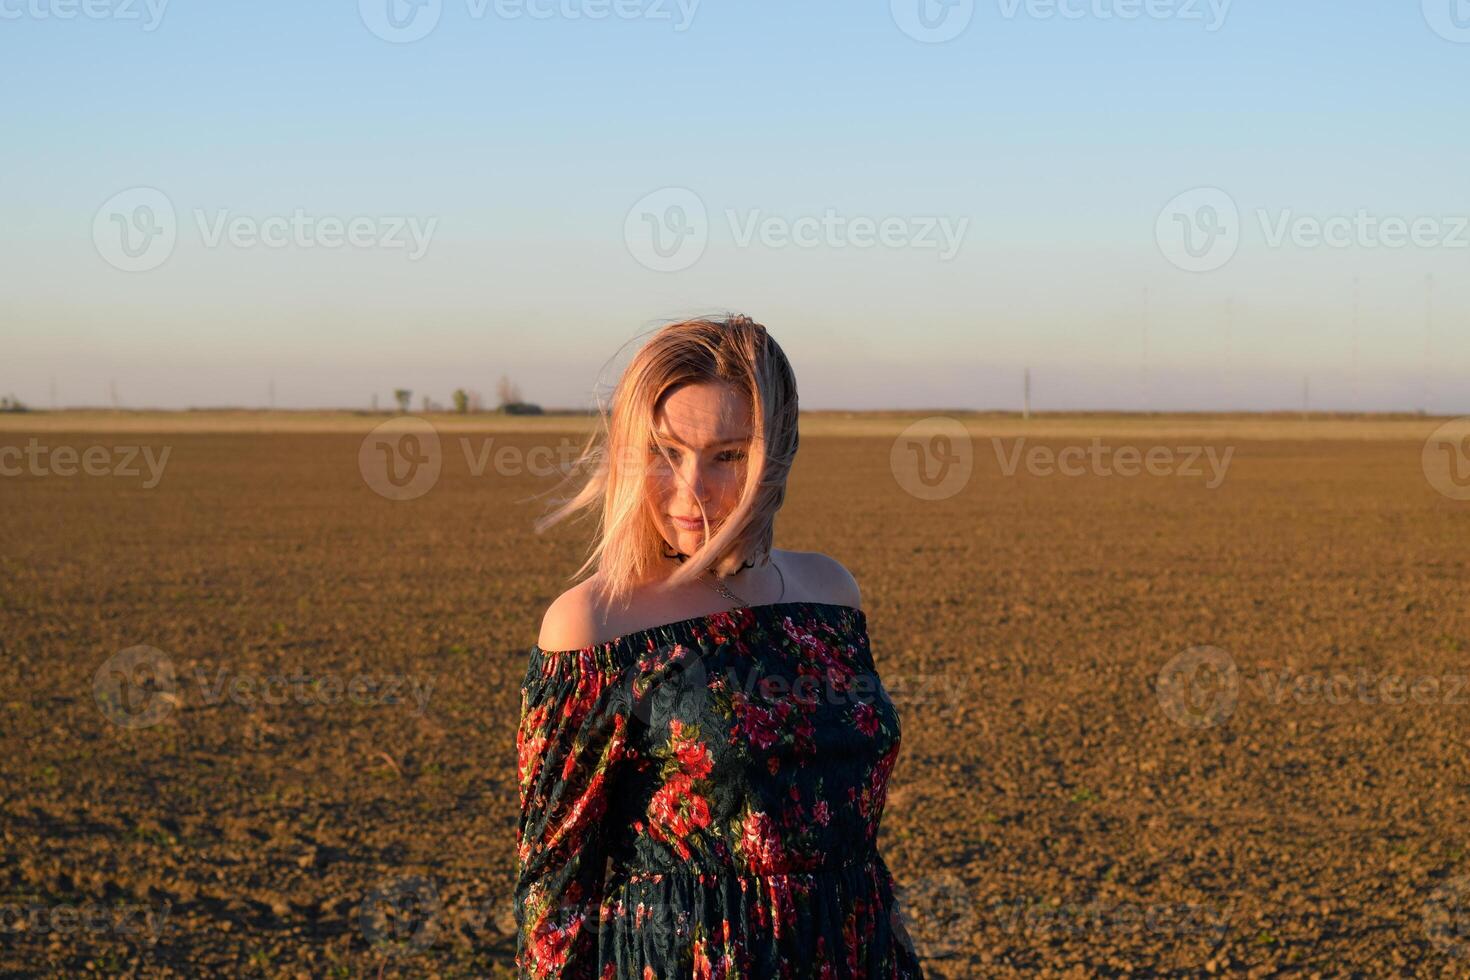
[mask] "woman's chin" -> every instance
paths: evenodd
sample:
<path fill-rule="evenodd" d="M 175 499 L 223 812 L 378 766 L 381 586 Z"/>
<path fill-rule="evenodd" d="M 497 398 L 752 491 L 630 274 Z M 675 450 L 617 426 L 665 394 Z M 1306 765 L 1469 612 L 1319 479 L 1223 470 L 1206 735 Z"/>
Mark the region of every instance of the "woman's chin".
<path fill-rule="evenodd" d="M 680 528 L 674 528 L 674 539 L 677 550 L 687 555 L 692 554 L 704 544 L 705 538 L 703 531 L 687 530 Z"/>

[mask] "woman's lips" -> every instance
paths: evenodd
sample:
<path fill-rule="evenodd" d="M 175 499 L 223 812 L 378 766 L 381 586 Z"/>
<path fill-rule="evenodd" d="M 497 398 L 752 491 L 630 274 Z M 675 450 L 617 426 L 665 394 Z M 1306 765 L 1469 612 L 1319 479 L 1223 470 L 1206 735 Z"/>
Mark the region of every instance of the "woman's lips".
<path fill-rule="evenodd" d="M 700 531 L 704 529 L 703 521 L 699 518 L 689 519 L 671 515 L 671 519 L 675 525 L 681 529 L 691 531 Z"/>

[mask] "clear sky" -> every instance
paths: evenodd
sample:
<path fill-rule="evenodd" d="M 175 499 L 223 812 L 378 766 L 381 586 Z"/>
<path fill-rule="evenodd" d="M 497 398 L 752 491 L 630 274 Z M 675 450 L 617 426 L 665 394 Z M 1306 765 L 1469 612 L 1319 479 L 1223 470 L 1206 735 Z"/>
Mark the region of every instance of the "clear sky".
<path fill-rule="evenodd" d="M 122 406 L 260 405 L 303 406 L 362 406 L 400 386 L 445 402 L 459 385 L 491 394 L 503 373 L 543 405 L 586 405 L 621 346 L 667 318 L 737 309 L 764 321 L 794 360 L 806 407 L 1018 407 L 1022 367 L 1032 367 L 1036 408 L 1299 408 L 1306 381 L 1313 408 L 1470 410 L 1470 115 L 1470 6 L 1463 0 L 989 0 L 757 3 L 702 0 L 0 0 L 0 269 L 0 390 L 37 404 L 107 404 L 114 380 Z"/>

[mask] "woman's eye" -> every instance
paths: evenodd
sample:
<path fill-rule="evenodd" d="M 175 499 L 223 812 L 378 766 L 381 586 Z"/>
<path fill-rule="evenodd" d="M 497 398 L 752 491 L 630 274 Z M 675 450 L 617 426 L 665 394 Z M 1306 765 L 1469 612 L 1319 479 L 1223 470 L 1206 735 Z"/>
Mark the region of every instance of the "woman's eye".
<path fill-rule="evenodd" d="M 736 462 L 746 458 L 746 453 L 738 450 L 728 450 L 721 454 L 720 459 L 727 462 Z"/>

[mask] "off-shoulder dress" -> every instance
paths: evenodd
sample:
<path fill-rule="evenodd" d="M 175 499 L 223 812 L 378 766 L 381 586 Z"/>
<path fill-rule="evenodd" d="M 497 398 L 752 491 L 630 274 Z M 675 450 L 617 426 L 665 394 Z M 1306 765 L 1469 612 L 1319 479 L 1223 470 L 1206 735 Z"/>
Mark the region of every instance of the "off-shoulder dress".
<path fill-rule="evenodd" d="M 873 666 L 864 611 L 851 606 L 809 601 L 788 601 L 740 608 L 639 630 L 581 650 L 530 649 L 517 741 L 520 810 L 516 862 L 517 968 L 521 977 L 662 980 L 666 978 L 923 978 L 922 970 L 899 914 L 892 879 L 876 847 L 888 780 L 900 752 L 899 717 Z"/>

